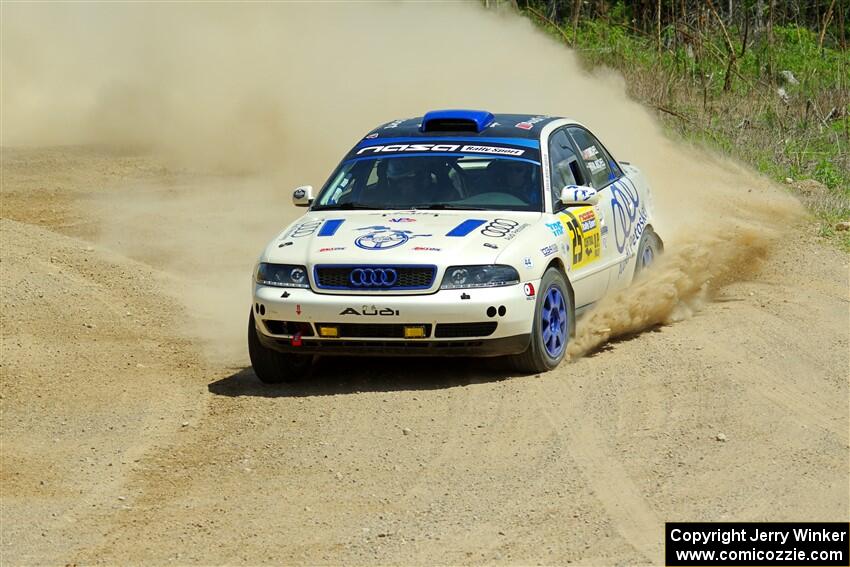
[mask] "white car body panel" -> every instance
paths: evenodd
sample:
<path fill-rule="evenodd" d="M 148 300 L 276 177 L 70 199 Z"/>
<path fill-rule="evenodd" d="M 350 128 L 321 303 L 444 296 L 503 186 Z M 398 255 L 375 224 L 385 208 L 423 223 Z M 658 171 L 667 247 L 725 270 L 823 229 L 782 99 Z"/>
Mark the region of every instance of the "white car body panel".
<path fill-rule="evenodd" d="M 319 264 L 435 264 L 442 268 L 459 264 L 491 264 L 504 263 L 513 265 L 508 246 L 528 229 L 539 224 L 543 214 L 531 212 L 497 211 L 333 211 L 308 213 L 295 221 L 268 245 L 259 261 L 274 263 L 313 266 Z M 403 232 L 407 239 L 404 244 L 384 249 L 368 249 L 363 242 L 358 247 L 357 240 L 370 234 L 393 233 Z M 462 237 L 445 236 L 455 227 L 470 218 L 485 221 L 481 226 Z M 502 220 L 505 225 L 516 224 L 505 237 L 486 236 L 481 232 L 493 222 Z M 320 227 L 327 221 L 342 221 L 333 235 L 321 236 Z M 352 294 L 386 294 L 386 291 L 355 291 L 337 290 L 330 292 L 314 287 L 317 293 Z M 438 289 L 440 282 L 436 281 L 430 290 L 394 291 L 394 295 L 419 294 Z M 523 278 L 532 278 L 538 271 L 515 265 Z M 438 271 L 437 280 L 441 278 L 442 272 Z M 485 242 L 497 248 L 486 247 Z M 383 226 L 388 230 L 377 230 Z"/>
<path fill-rule="evenodd" d="M 624 175 L 599 190 L 598 204 L 573 206 L 554 213 L 549 197 L 553 189 L 549 172 L 548 139 L 558 128 L 579 124 L 568 119 L 552 120 L 541 129 L 539 136 L 545 212 L 454 210 L 397 210 L 375 211 L 349 210 L 309 211 L 281 232 L 264 250 L 258 262 L 306 266 L 312 289 L 267 286 L 254 282 L 253 293 L 258 330 L 268 337 L 299 340 L 291 334 L 276 334 L 262 322 L 268 320 L 315 323 L 380 323 L 421 324 L 497 322 L 497 327 L 487 340 L 531 334 L 537 289 L 546 270 L 552 265 L 564 271 L 574 295 L 574 305 L 577 310 L 590 306 L 608 292 L 630 284 L 635 270 L 637 250 L 641 235 L 655 219 L 649 186 L 638 168 L 618 161 Z M 412 265 L 436 265 L 436 275 L 430 288 L 413 290 L 321 289 L 313 269 L 318 265 L 399 266 Z M 499 264 L 514 266 L 520 276 L 520 284 L 499 287 L 439 290 L 448 266 Z M 461 224 L 481 222 L 463 235 L 451 235 Z M 504 315 L 487 316 L 487 309 L 504 307 Z M 417 340 L 358 337 L 361 341 Z M 312 336 L 313 341 L 332 341 L 340 339 Z M 440 339 L 445 342 L 470 340 L 465 337 Z"/>

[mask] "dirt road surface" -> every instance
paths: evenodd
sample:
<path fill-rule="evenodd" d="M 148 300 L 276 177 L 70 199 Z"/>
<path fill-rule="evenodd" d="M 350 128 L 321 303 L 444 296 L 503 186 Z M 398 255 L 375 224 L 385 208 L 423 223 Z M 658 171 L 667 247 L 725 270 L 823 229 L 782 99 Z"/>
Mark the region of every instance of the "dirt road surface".
<path fill-rule="evenodd" d="M 169 292 L 177 276 L 160 261 L 104 245 L 104 225 L 91 211 L 141 191 L 180 192 L 189 175 L 138 154 L 67 148 L 4 151 L 2 209 L 2 548 L 2 564 L 131 563 L 160 564 L 397 564 L 474 563 L 626 565 L 662 562 L 664 521 L 846 521 L 848 515 L 848 390 L 850 314 L 847 255 L 824 246 L 804 225 L 791 227 L 754 279 L 729 285 L 695 317 L 629 337 L 543 375 L 516 376 L 476 360 L 330 359 L 306 383 L 265 387 L 255 380 L 244 354 L 216 363 L 185 330 L 186 307 Z M 167 240 L 174 227 L 152 217 L 126 231 L 148 230 Z M 249 300 L 245 275 L 245 315 Z"/>

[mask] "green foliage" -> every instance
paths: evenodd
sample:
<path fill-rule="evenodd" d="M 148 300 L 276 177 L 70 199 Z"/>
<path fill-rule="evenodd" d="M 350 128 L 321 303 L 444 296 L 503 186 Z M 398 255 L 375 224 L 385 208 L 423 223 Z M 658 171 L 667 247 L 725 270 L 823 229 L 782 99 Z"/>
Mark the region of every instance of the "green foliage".
<path fill-rule="evenodd" d="M 800 82 L 800 86 L 788 86 L 789 92 L 800 92 L 810 96 L 823 89 L 840 87 L 842 70 L 847 73 L 847 54 L 831 48 L 818 49 L 818 35 L 813 31 L 795 26 L 776 26 L 774 30 L 775 42 L 772 52 L 776 71 L 790 70 Z M 845 73 L 844 84 L 848 83 L 850 78 Z"/>
<path fill-rule="evenodd" d="M 814 169 L 814 177 L 824 183 L 829 189 L 840 189 L 842 186 L 847 187 L 847 181 L 846 172 L 843 176 L 835 166 L 832 161 L 826 158 L 821 158 L 817 163 Z"/>
<path fill-rule="evenodd" d="M 850 56 L 828 40 L 820 47 L 817 31 L 788 23 L 773 25 L 772 37 L 765 29 L 748 31 L 747 47 L 742 46 L 743 31 L 735 26 L 727 28 L 735 56 L 727 93 L 724 88 L 729 59 L 726 37 L 718 25 L 710 25 L 701 30 L 687 29 L 687 34 L 671 25 L 662 26 L 660 51 L 656 34 L 636 30 L 635 5 L 620 0 L 610 5 L 603 18 L 581 18 L 574 37 L 571 23 L 559 21 L 557 30 L 533 15 L 529 16 L 558 37 L 567 39 L 588 67 L 603 65 L 618 69 L 628 80 L 631 95 L 649 105 L 668 110 L 658 116 L 682 138 L 743 160 L 775 180 L 814 178 L 828 187 L 830 195 L 814 203 L 806 202 L 821 224 L 823 234 L 850 251 L 850 235 L 846 232 L 832 234 L 834 222 L 850 219 L 850 73 Z M 785 79 L 783 70 L 792 73 L 798 84 Z"/>

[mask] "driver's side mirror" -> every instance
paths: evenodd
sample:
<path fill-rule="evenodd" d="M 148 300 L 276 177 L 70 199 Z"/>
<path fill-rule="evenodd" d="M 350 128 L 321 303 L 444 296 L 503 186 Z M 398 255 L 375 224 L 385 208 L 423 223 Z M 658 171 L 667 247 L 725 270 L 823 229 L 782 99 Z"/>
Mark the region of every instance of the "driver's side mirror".
<path fill-rule="evenodd" d="M 292 198 L 294 206 L 301 207 L 306 207 L 310 205 L 314 199 L 313 192 L 313 187 L 309 185 L 305 185 L 296 188 L 293 192 Z"/>
<path fill-rule="evenodd" d="M 585 186 L 568 185 L 561 190 L 560 201 L 566 205 L 596 205 L 599 199 L 599 194 L 594 188 Z"/>

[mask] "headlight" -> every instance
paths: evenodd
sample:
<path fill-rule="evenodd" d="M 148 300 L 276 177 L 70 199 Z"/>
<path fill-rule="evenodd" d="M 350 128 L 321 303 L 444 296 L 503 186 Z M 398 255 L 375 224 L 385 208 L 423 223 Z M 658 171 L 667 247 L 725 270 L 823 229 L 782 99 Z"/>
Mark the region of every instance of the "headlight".
<path fill-rule="evenodd" d="M 260 263 L 257 268 L 256 277 L 256 282 L 263 285 L 283 287 L 290 287 L 309 288 L 306 269 L 305 266 L 272 264 L 268 263 Z"/>
<path fill-rule="evenodd" d="M 519 283 L 519 274 L 513 267 L 505 265 L 480 265 L 476 266 L 451 266 L 446 271 L 440 289 L 451 289 L 504 286 Z"/>

